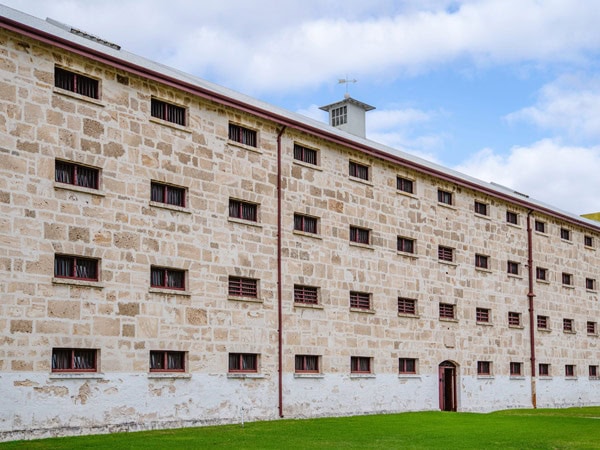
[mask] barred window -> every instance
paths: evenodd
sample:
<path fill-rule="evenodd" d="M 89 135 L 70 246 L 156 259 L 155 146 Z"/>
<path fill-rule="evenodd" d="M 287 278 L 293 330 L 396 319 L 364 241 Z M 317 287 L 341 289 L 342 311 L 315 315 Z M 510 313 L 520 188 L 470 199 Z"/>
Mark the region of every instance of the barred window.
<path fill-rule="evenodd" d="M 569 365 L 565 365 L 565 376 L 568 377 L 575 377 L 575 365 L 567 364 Z"/>
<path fill-rule="evenodd" d="M 536 220 L 535 223 L 535 231 L 541 233 L 546 233 L 546 223 L 538 220 Z"/>
<path fill-rule="evenodd" d="M 399 358 L 399 373 L 402 374 L 416 374 L 417 370 L 417 360 L 414 358 Z"/>
<path fill-rule="evenodd" d="M 586 278 L 586 290 L 595 291 L 596 289 L 596 280 L 591 278 Z"/>
<path fill-rule="evenodd" d="M 455 319 L 455 305 L 451 304 L 444 303 L 440 303 L 439 306 L 439 316 L 440 318 L 449 319 Z"/>
<path fill-rule="evenodd" d="M 414 192 L 414 181 L 409 179 L 398 176 L 397 179 L 397 190 L 404 192 L 413 194 Z"/>
<path fill-rule="evenodd" d="M 489 257 L 485 255 L 477 254 L 475 256 L 475 266 L 478 268 L 484 269 L 488 269 L 489 267 Z"/>
<path fill-rule="evenodd" d="M 547 330 L 549 326 L 549 320 L 547 316 L 539 315 L 537 317 L 537 327 L 538 329 Z"/>
<path fill-rule="evenodd" d="M 317 287 L 298 285 L 294 285 L 294 302 L 302 304 L 318 304 L 319 300 L 318 291 Z"/>
<path fill-rule="evenodd" d="M 365 180 L 369 180 L 369 167 L 365 165 L 352 161 L 349 161 L 349 176 Z"/>
<path fill-rule="evenodd" d="M 588 235 L 587 235 L 585 236 L 584 237 L 584 246 L 589 247 L 593 247 L 593 237 Z"/>
<path fill-rule="evenodd" d="M 154 98 L 151 98 L 151 116 L 159 119 L 180 125 L 185 126 L 186 124 L 186 112 L 185 108 Z"/>
<path fill-rule="evenodd" d="M 518 220 L 519 218 L 518 213 L 511 211 L 507 211 L 506 214 L 506 221 L 511 224 L 518 225 Z"/>
<path fill-rule="evenodd" d="M 513 275 L 519 275 L 520 271 L 520 264 L 516 262 L 512 261 L 508 261 L 507 264 L 507 273 Z"/>
<path fill-rule="evenodd" d="M 415 241 L 414 239 L 398 236 L 397 239 L 397 251 L 403 252 L 406 253 L 414 253 L 415 251 Z"/>
<path fill-rule="evenodd" d="M 542 376 L 549 376 L 550 374 L 550 365 L 546 363 L 540 363 L 538 367 L 539 375 Z"/>
<path fill-rule="evenodd" d="M 490 321 L 490 309 L 486 308 L 478 308 L 480 307 L 476 308 L 476 322 L 481 323 L 489 323 Z"/>
<path fill-rule="evenodd" d="M 340 107 L 331 109 L 331 125 L 334 126 L 338 126 L 347 123 L 347 105 L 346 107 L 345 105 Z"/>
<path fill-rule="evenodd" d="M 522 374 L 522 363 L 520 362 L 510 362 L 510 375 L 513 376 L 521 376 Z"/>
<path fill-rule="evenodd" d="M 317 150 L 311 149 L 296 143 L 294 145 L 294 159 L 300 161 L 307 163 L 307 164 L 318 165 L 318 154 Z"/>
<path fill-rule="evenodd" d="M 597 333 L 597 323 L 593 321 L 587 321 L 586 327 L 587 331 L 588 334 L 592 335 L 596 335 Z"/>
<path fill-rule="evenodd" d="M 183 207 L 185 207 L 185 202 L 186 192 L 184 188 L 169 185 L 157 182 L 151 182 L 151 201 L 172 205 Z"/>
<path fill-rule="evenodd" d="M 61 183 L 93 189 L 99 189 L 99 169 L 64 161 L 56 160 L 55 163 L 55 181 Z"/>
<path fill-rule="evenodd" d="M 398 314 L 416 315 L 416 300 L 407 298 L 398 297 L 397 301 L 398 309 Z"/>
<path fill-rule="evenodd" d="M 319 373 L 319 357 L 315 355 L 295 355 L 295 373 Z"/>
<path fill-rule="evenodd" d="M 474 210 L 476 214 L 487 216 L 488 214 L 488 205 L 484 203 L 475 200 L 474 205 Z"/>
<path fill-rule="evenodd" d="M 258 222 L 258 205 L 256 204 L 233 199 L 229 199 L 229 217 L 234 218 L 241 219 L 249 221 Z"/>
<path fill-rule="evenodd" d="M 439 246 L 438 249 L 438 257 L 440 261 L 452 262 L 454 258 L 453 256 L 454 252 L 455 251 L 451 248 L 443 246 Z"/>
<path fill-rule="evenodd" d="M 453 204 L 453 195 L 451 192 L 439 189 L 438 192 L 438 202 L 441 203 L 451 205 Z"/>
<path fill-rule="evenodd" d="M 491 375 L 491 362 L 489 361 L 478 361 L 477 364 L 477 375 L 483 376 L 487 376 Z"/>
<path fill-rule="evenodd" d="M 363 292 L 351 291 L 350 294 L 350 308 L 367 309 L 371 309 L 371 294 Z"/>
<path fill-rule="evenodd" d="M 149 366 L 151 372 L 185 372 L 185 352 L 179 351 L 150 351 L 150 362 Z"/>
<path fill-rule="evenodd" d="M 308 216 L 300 214 L 294 214 L 294 230 L 303 232 L 308 233 L 317 234 L 317 229 L 318 219 L 315 217 Z"/>
<path fill-rule="evenodd" d="M 371 365 L 371 358 L 367 357 L 351 357 L 351 373 L 371 373 L 372 370 Z"/>
<path fill-rule="evenodd" d="M 228 295 L 230 296 L 243 297 L 258 298 L 258 280 L 256 279 L 237 277 L 229 277 L 228 284 Z"/>
<path fill-rule="evenodd" d="M 521 325 L 521 314 L 517 312 L 514 312 L 510 311 L 512 312 L 508 312 L 508 325 L 511 326 L 516 327 L 520 327 Z"/>
<path fill-rule="evenodd" d="M 229 372 L 241 372 L 256 373 L 258 370 L 258 354 L 244 353 L 229 353 Z"/>
<path fill-rule="evenodd" d="M 185 271 L 183 270 L 161 267 L 153 267 L 151 269 L 151 287 L 156 288 L 183 290 L 185 289 Z"/>
<path fill-rule="evenodd" d="M 562 284 L 565 285 L 569 286 L 573 284 L 573 275 L 568 273 L 564 273 L 563 271 L 562 276 Z"/>
<path fill-rule="evenodd" d="M 97 350 L 93 349 L 63 348 L 52 348 L 52 372 L 97 372 Z"/>
<path fill-rule="evenodd" d="M 57 278 L 65 278 L 90 281 L 98 281 L 98 260 L 96 259 L 86 258 L 77 256 L 55 255 L 54 268 L 54 276 Z"/>
<path fill-rule="evenodd" d="M 350 226 L 350 241 L 361 244 L 366 244 L 366 245 L 370 244 L 370 230 L 353 226 Z"/>
<path fill-rule="evenodd" d="M 566 332 L 573 332 L 574 330 L 574 320 L 572 319 L 564 318 L 563 321 L 563 331 Z"/>
<path fill-rule="evenodd" d="M 55 67 L 55 87 L 73 92 L 85 96 L 95 99 L 99 99 L 99 84 L 98 80 L 82 75 L 57 67 Z"/>
<path fill-rule="evenodd" d="M 233 141 L 249 146 L 253 147 L 257 147 L 257 131 L 253 130 L 235 124 L 229 123 L 229 135 L 228 133 L 229 140 Z"/>
<path fill-rule="evenodd" d="M 571 239 L 571 232 L 570 230 L 565 228 L 561 228 L 560 233 L 561 239 L 564 240 L 570 241 Z"/>
<path fill-rule="evenodd" d="M 536 279 L 542 281 L 548 281 L 548 270 L 544 268 L 536 267 Z"/>

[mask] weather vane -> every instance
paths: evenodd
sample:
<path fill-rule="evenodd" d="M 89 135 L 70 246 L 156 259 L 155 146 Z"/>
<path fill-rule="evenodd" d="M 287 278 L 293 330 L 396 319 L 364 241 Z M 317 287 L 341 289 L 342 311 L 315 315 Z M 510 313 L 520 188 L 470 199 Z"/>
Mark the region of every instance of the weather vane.
<path fill-rule="evenodd" d="M 348 89 L 348 85 L 351 83 L 357 83 L 358 80 L 354 79 L 349 79 L 347 75 L 346 74 L 346 78 L 342 79 L 338 79 L 338 84 L 345 84 L 346 86 L 345 98 L 348 98 L 349 96 Z"/>

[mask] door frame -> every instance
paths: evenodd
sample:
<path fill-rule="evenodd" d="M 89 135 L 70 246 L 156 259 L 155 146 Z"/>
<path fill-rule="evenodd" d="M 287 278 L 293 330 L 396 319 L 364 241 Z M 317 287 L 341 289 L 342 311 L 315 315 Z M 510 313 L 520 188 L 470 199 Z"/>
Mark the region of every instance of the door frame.
<path fill-rule="evenodd" d="M 439 392 L 439 406 L 441 411 L 457 411 L 457 378 L 458 366 L 454 361 L 446 360 L 439 364 L 438 368 Z"/>

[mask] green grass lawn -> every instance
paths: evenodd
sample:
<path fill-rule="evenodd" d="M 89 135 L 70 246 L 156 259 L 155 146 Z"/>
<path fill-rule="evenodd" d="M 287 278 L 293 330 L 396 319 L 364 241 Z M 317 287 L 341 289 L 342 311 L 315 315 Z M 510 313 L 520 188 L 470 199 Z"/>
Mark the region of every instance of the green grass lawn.
<path fill-rule="evenodd" d="M 487 414 L 432 412 L 419 412 L 398 414 L 298 420 L 282 420 L 231 425 L 144 432 L 127 433 L 13 442 L 0 444 L 0 449 L 144 449 L 196 449 L 213 448 L 260 449 L 359 449 L 437 448 L 452 449 L 466 448 L 474 449 L 600 449 L 600 407 L 562 409 L 510 410 Z"/>

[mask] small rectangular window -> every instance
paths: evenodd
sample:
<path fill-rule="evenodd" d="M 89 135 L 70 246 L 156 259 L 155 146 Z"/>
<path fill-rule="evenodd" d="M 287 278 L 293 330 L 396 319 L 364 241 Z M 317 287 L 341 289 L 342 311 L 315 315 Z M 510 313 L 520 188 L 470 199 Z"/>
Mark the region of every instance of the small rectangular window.
<path fill-rule="evenodd" d="M 478 308 L 480 307 L 476 308 L 476 322 L 481 323 L 489 323 L 490 321 L 490 309 L 486 308 Z"/>
<path fill-rule="evenodd" d="M 370 230 L 353 226 L 350 226 L 350 241 L 356 243 L 368 245 L 370 244 Z"/>
<path fill-rule="evenodd" d="M 179 351 L 150 351 L 150 360 L 149 364 L 150 372 L 185 372 L 185 352 Z"/>
<path fill-rule="evenodd" d="M 371 358 L 367 357 L 351 357 L 351 373 L 371 373 L 372 369 L 371 364 Z"/>
<path fill-rule="evenodd" d="M 98 281 L 98 260 L 96 259 L 86 258 L 77 256 L 55 255 L 54 268 L 54 277 L 90 281 Z"/>
<path fill-rule="evenodd" d="M 574 330 L 574 323 L 573 319 L 569 319 L 565 318 L 563 320 L 563 331 L 566 332 L 573 332 Z"/>
<path fill-rule="evenodd" d="M 560 235 L 562 240 L 570 241 L 571 239 L 571 234 L 570 230 L 565 228 L 561 228 L 560 231 Z"/>
<path fill-rule="evenodd" d="M 540 363 L 538 367 L 539 375 L 540 376 L 550 376 L 550 365 L 546 363 Z"/>
<path fill-rule="evenodd" d="M 440 318 L 449 319 L 455 319 L 455 305 L 453 304 L 440 303 L 439 306 L 439 316 Z"/>
<path fill-rule="evenodd" d="M 546 233 L 546 223 L 542 221 L 536 220 L 535 221 L 535 231 L 541 233 Z"/>
<path fill-rule="evenodd" d="M 569 286 L 573 284 L 573 275 L 568 273 L 564 273 L 563 271 L 562 276 L 562 284 L 565 285 Z"/>
<path fill-rule="evenodd" d="M 184 270 L 161 267 L 153 267 L 151 269 L 151 287 L 156 288 L 168 289 L 185 290 L 185 272 Z"/>
<path fill-rule="evenodd" d="M 296 143 L 295 142 L 293 151 L 294 153 L 294 159 L 309 164 L 314 165 L 318 165 L 318 154 L 317 150 L 311 149 Z"/>
<path fill-rule="evenodd" d="M 548 281 L 548 270 L 544 268 L 536 267 L 536 279 L 542 281 Z"/>
<path fill-rule="evenodd" d="M 488 210 L 488 205 L 484 203 L 475 200 L 474 205 L 474 211 L 475 213 L 480 215 L 487 216 L 489 215 Z"/>
<path fill-rule="evenodd" d="M 589 376 L 590 378 L 594 378 L 594 379 L 598 378 L 598 373 L 599 373 L 598 369 L 598 365 L 589 365 L 589 372 L 588 370 Z"/>
<path fill-rule="evenodd" d="M 513 275 L 519 275 L 520 271 L 520 264 L 516 262 L 512 261 L 508 261 L 507 264 L 507 273 Z"/>
<path fill-rule="evenodd" d="M 69 91 L 95 99 L 99 99 L 99 84 L 98 80 L 57 67 L 55 67 L 55 87 Z"/>
<path fill-rule="evenodd" d="M 575 377 L 575 365 L 567 364 L 569 365 L 565 365 L 565 376 L 568 377 Z"/>
<path fill-rule="evenodd" d="M 454 250 L 451 248 L 443 246 L 439 246 L 438 249 L 438 259 L 441 261 L 452 262 L 454 259 Z"/>
<path fill-rule="evenodd" d="M 99 169 L 64 161 L 56 160 L 55 163 L 55 181 L 61 183 L 93 189 L 99 189 Z"/>
<path fill-rule="evenodd" d="M 537 318 L 537 327 L 538 329 L 547 330 L 549 326 L 549 320 L 547 316 L 538 315 Z"/>
<path fill-rule="evenodd" d="M 253 130 L 235 124 L 229 123 L 229 129 L 228 136 L 229 140 L 253 147 L 257 147 L 257 131 Z"/>
<path fill-rule="evenodd" d="M 319 357 L 315 355 L 295 355 L 295 373 L 319 373 Z"/>
<path fill-rule="evenodd" d="M 413 358 L 399 358 L 399 373 L 402 374 L 416 374 L 417 372 L 417 360 Z"/>
<path fill-rule="evenodd" d="M 185 108 L 154 98 L 151 98 L 151 116 L 159 119 L 180 125 L 185 126 L 186 124 L 186 112 Z"/>
<path fill-rule="evenodd" d="M 237 277 L 230 276 L 228 280 L 228 296 L 241 297 L 258 298 L 258 280 L 249 278 Z"/>
<path fill-rule="evenodd" d="M 507 211 L 506 214 L 506 219 L 507 223 L 518 225 L 518 213 L 511 211 Z"/>
<path fill-rule="evenodd" d="M 511 362 L 510 365 L 510 375 L 513 376 L 521 376 L 522 374 L 522 363 L 518 362 Z"/>
<path fill-rule="evenodd" d="M 350 294 L 350 308 L 365 309 L 371 309 L 371 294 L 363 292 L 351 291 Z"/>
<path fill-rule="evenodd" d="M 229 217 L 239 219 L 255 222 L 259 221 L 258 220 L 258 205 L 256 204 L 233 199 L 229 199 Z"/>
<path fill-rule="evenodd" d="M 228 358 L 229 362 L 229 372 L 233 373 L 237 372 L 246 373 L 254 373 L 258 372 L 258 354 L 244 353 L 230 353 Z"/>
<path fill-rule="evenodd" d="M 491 374 L 491 362 L 489 361 L 478 361 L 477 364 L 477 375 L 482 376 L 490 376 Z"/>
<path fill-rule="evenodd" d="M 489 269 L 489 257 L 485 255 L 477 254 L 475 256 L 475 266 L 478 268 L 485 269 Z"/>
<path fill-rule="evenodd" d="M 302 304 L 311 304 L 315 305 L 319 303 L 318 289 L 317 287 L 298 285 L 294 285 L 294 302 Z"/>
<path fill-rule="evenodd" d="M 186 189 L 157 182 L 151 182 L 151 201 L 177 206 L 185 207 L 186 203 Z"/>
<path fill-rule="evenodd" d="M 397 301 L 398 309 L 398 314 L 416 315 L 416 300 L 407 298 L 398 297 Z"/>
<path fill-rule="evenodd" d="M 52 348 L 52 372 L 97 372 L 97 350 L 93 349 L 63 348 Z"/>
<path fill-rule="evenodd" d="M 408 193 L 413 194 L 414 194 L 414 181 L 409 179 L 398 176 L 397 179 L 397 190 Z"/>
<path fill-rule="evenodd" d="M 520 327 L 521 325 L 521 314 L 517 312 L 508 312 L 508 325 L 511 326 L 516 327 Z"/>
<path fill-rule="evenodd" d="M 345 105 L 343 106 L 339 106 L 341 107 L 331 109 L 331 125 L 335 127 L 347 123 L 347 106 Z"/>
<path fill-rule="evenodd" d="M 398 236 L 397 239 L 397 251 L 407 253 L 414 253 L 415 249 L 415 241 L 414 239 Z"/>
<path fill-rule="evenodd" d="M 584 237 L 584 245 L 587 247 L 593 247 L 593 237 L 588 235 L 587 235 L 585 236 Z"/>
<path fill-rule="evenodd" d="M 591 291 L 595 291 L 596 289 L 596 280 L 591 278 L 586 278 L 586 289 Z"/>
<path fill-rule="evenodd" d="M 352 161 L 349 161 L 349 176 L 365 180 L 369 180 L 369 167 L 365 165 Z"/>
<path fill-rule="evenodd" d="M 453 195 L 451 192 L 439 189 L 438 190 L 438 202 L 443 204 L 452 205 L 453 203 Z"/>
<path fill-rule="evenodd" d="M 597 333 L 597 323 L 593 321 L 587 321 L 586 327 L 587 331 L 587 334 L 594 335 L 598 334 Z"/>
<path fill-rule="evenodd" d="M 305 233 L 318 234 L 317 224 L 318 226 L 318 219 L 315 217 L 308 216 L 300 214 L 294 214 L 294 231 L 300 231 Z"/>

